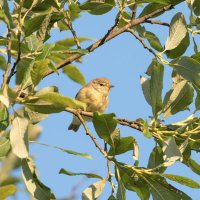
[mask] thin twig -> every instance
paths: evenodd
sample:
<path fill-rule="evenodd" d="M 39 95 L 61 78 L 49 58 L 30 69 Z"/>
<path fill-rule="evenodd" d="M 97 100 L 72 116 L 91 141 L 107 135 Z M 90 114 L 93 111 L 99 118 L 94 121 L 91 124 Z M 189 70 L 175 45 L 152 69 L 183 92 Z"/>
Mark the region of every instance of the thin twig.
<path fill-rule="evenodd" d="M 136 18 L 136 16 L 137 4 L 134 4 L 133 7 L 132 12 L 132 16 L 131 21 L 135 20 Z"/>
<path fill-rule="evenodd" d="M 132 29 L 128 29 L 127 32 L 129 32 L 142 44 L 145 49 L 146 49 L 156 57 L 157 57 L 157 54 L 149 47 L 145 44 L 144 40 L 135 33 Z"/>
<path fill-rule="evenodd" d="M 143 130 L 143 126 L 137 122 L 135 121 L 131 121 L 124 119 L 120 118 L 116 118 L 117 122 L 122 125 L 125 126 L 127 126 L 142 132 Z M 80 109 L 79 114 L 80 115 L 90 117 L 92 118 L 93 116 L 93 112 L 90 112 L 82 111 Z M 67 107 L 66 109 L 65 107 L 65 111 L 71 113 L 75 115 L 77 115 L 77 110 L 72 108 Z"/>
<path fill-rule="evenodd" d="M 148 20 L 144 21 L 144 23 L 147 23 L 160 25 L 170 27 L 170 24 L 165 22 L 161 22 L 160 20 L 154 20 L 146 19 Z"/>
<path fill-rule="evenodd" d="M 21 59 L 21 40 L 20 42 L 21 34 L 21 30 L 18 34 L 18 55 L 16 61 L 14 63 L 9 75 L 7 79 L 7 83 L 8 85 L 12 77 L 16 72 L 15 70 L 17 66 L 18 62 L 19 63 Z"/>
<path fill-rule="evenodd" d="M 78 49 L 81 49 L 81 46 L 75 31 L 73 28 L 70 15 L 68 11 L 66 14 L 67 16 L 65 17 L 68 17 L 64 20 L 67 26 L 71 32 L 73 36 L 73 37 Z"/>
<path fill-rule="evenodd" d="M 101 147 L 97 142 L 96 138 L 92 135 L 90 131 L 82 117 L 79 110 L 76 110 L 74 113 L 74 115 L 76 115 L 82 124 L 85 130 L 87 135 L 91 138 L 95 145 L 106 158 L 107 156 L 107 154 Z"/>
<path fill-rule="evenodd" d="M 112 180 L 112 175 L 110 167 L 111 162 L 108 158 L 107 161 L 107 170 L 108 172 L 107 179 L 110 183 L 112 190 L 112 195 L 115 191 L 115 187 L 114 184 Z M 108 152 L 107 143 L 104 141 L 104 149 L 107 154 Z"/>
<path fill-rule="evenodd" d="M 96 49 L 110 40 L 121 34 L 125 32 L 132 27 L 145 22 L 146 20 L 155 16 L 160 13 L 167 11 L 173 8 L 173 6 L 172 5 L 168 5 L 156 10 L 151 13 L 144 16 L 140 18 L 138 18 L 133 20 L 123 27 L 114 31 L 111 31 L 105 38 L 105 36 L 101 39 L 91 45 L 87 48 L 88 52 L 92 52 Z M 83 56 L 83 54 L 77 53 L 67 58 L 56 66 L 57 69 L 60 69 L 67 65 Z M 53 71 L 55 70 L 49 70 L 46 74 L 45 76 L 47 76 L 55 72 Z"/>
<path fill-rule="evenodd" d="M 8 87 L 7 83 L 8 75 L 10 70 L 11 62 L 11 43 L 12 45 L 11 38 L 11 32 L 8 28 L 7 41 L 7 63 L 5 73 L 3 75 L 3 79 L 2 88 L 4 96 L 8 97 L 6 96 L 8 96 L 7 91 L 7 85 Z"/>

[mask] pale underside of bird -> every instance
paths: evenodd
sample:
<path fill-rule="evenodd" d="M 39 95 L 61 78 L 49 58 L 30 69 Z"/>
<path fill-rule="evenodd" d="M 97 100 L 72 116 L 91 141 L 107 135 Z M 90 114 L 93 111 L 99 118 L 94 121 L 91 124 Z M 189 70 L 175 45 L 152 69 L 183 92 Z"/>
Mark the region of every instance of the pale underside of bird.
<path fill-rule="evenodd" d="M 76 99 L 86 104 L 86 111 L 91 112 L 98 112 L 103 113 L 106 108 L 107 108 L 109 100 L 109 94 L 110 90 L 113 86 L 107 78 L 97 78 L 91 81 L 80 89 L 75 98 Z M 71 123 L 68 128 L 68 130 L 72 130 L 76 132 L 79 128 L 81 124 L 80 120 L 74 115 Z M 85 117 L 85 116 L 82 118 L 86 121 L 90 121 L 93 120 L 89 117 Z"/>

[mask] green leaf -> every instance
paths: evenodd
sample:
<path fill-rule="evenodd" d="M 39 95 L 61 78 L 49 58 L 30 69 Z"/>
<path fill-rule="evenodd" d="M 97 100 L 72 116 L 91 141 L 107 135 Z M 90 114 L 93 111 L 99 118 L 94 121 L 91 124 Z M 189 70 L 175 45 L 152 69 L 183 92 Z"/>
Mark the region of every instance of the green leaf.
<path fill-rule="evenodd" d="M 55 44 L 55 47 L 52 49 L 55 51 L 62 50 L 66 50 L 70 48 L 71 47 L 72 47 L 76 45 L 76 41 L 75 43 L 74 38 L 65 38 L 67 39 L 57 41 Z M 82 37 L 78 37 L 79 42 L 82 42 L 90 40 L 89 38 Z"/>
<path fill-rule="evenodd" d="M 191 200 L 191 198 L 182 191 L 179 190 L 166 182 L 166 180 L 159 175 L 140 174 L 143 179 L 148 185 L 152 194 L 154 200 L 170 200 L 168 199 L 178 200 L 182 199 L 183 200 Z"/>
<path fill-rule="evenodd" d="M 183 56 L 185 57 L 181 57 L 170 62 L 170 64 L 177 73 L 179 74 L 184 78 L 194 84 L 197 89 L 200 90 L 200 63 L 193 59 L 189 57 Z"/>
<path fill-rule="evenodd" d="M 22 176 L 25 184 L 27 188 L 27 189 L 34 198 L 39 199 L 46 200 L 53 199 L 51 200 L 56 199 L 54 195 L 51 191 L 51 190 L 40 181 L 37 176 L 36 167 L 33 161 L 29 156 L 28 158 L 24 159 L 22 159 Z"/>
<path fill-rule="evenodd" d="M 151 153 L 149 157 L 148 165 L 147 167 L 151 169 L 156 168 L 157 168 L 157 171 L 161 173 L 163 173 L 166 169 L 166 167 L 161 167 L 164 162 L 163 155 L 164 157 L 162 150 L 159 146 L 158 146 L 154 148 Z"/>
<path fill-rule="evenodd" d="M 163 166 L 167 166 L 166 167 L 173 165 L 177 160 L 182 160 L 182 155 L 175 141 L 174 137 L 170 137 L 164 140 L 163 141 L 163 145 L 162 149 L 164 154 L 163 159 L 164 157 L 164 161 Z"/>
<path fill-rule="evenodd" d="M 111 147 L 108 154 L 114 156 L 112 155 L 117 155 L 122 154 L 128 151 L 132 150 L 133 152 L 134 148 L 135 139 L 131 136 L 127 137 L 124 137 L 120 138 L 120 139 L 115 148 L 114 149 L 111 145 Z"/>
<path fill-rule="evenodd" d="M 71 2 L 69 6 L 70 16 L 70 17 L 72 21 L 75 20 L 75 19 L 80 17 L 81 15 L 80 16 L 81 9 L 79 8 L 79 4 L 74 2 Z"/>
<path fill-rule="evenodd" d="M 109 139 L 108 143 L 111 147 L 113 151 L 113 155 L 115 155 L 115 150 L 117 147 L 120 141 L 120 130 L 121 129 L 117 128 L 111 133 L 110 137 L 110 141 Z"/>
<path fill-rule="evenodd" d="M 76 66 L 68 65 L 63 68 L 63 73 L 67 75 L 70 79 L 82 85 L 85 85 L 86 83 L 84 76 L 82 74 Z"/>
<path fill-rule="evenodd" d="M 81 175 L 85 176 L 89 178 L 93 178 L 104 179 L 102 177 L 96 174 L 90 173 L 77 173 L 69 171 L 65 169 L 61 168 L 59 172 L 59 174 L 64 174 L 70 176 L 74 176 Z"/>
<path fill-rule="evenodd" d="M 144 17 L 144 16 L 149 14 L 155 11 L 164 7 L 165 5 L 164 4 L 156 3 L 151 3 L 147 5 L 146 6 L 142 11 L 139 16 L 139 18 Z M 162 13 L 157 14 L 159 15 L 155 15 L 158 16 L 162 14 Z"/>
<path fill-rule="evenodd" d="M 94 127 L 97 133 L 100 138 L 105 140 L 107 142 L 111 141 L 111 135 L 115 129 L 117 125 L 117 121 L 115 118 L 114 120 L 115 114 L 111 113 L 112 114 L 102 114 L 94 113 L 93 120 Z"/>
<path fill-rule="evenodd" d="M 15 185 L 11 184 L 10 185 L 2 186 L 0 186 L 0 198 L 1 200 L 5 199 L 10 196 L 16 193 L 17 189 L 17 187 Z"/>
<path fill-rule="evenodd" d="M 65 153 L 71 154 L 74 155 L 83 157 L 88 159 L 92 159 L 92 156 L 88 154 L 82 153 L 81 153 L 74 151 L 62 148 L 55 146 L 42 143 L 38 142 L 34 142 L 34 143 L 45 146 L 52 148 L 58 149 L 59 150 Z"/>
<path fill-rule="evenodd" d="M 42 79 L 48 70 L 48 65 L 50 61 L 51 60 L 46 59 L 45 60 L 35 61 L 33 64 L 33 66 L 31 72 L 31 78 L 34 85 L 35 86 L 39 84 L 39 83 Z"/>
<path fill-rule="evenodd" d="M 116 172 L 117 174 L 118 187 L 116 196 L 116 200 L 126 200 L 126 188 L 125 188 L 120 176 L 118 169 L 115 169 L 118 171 Z"/>
<path fill-rule="evenodd" d="M 24 158 L 28 157 L 29 152 L 28 154 L 29 149 L 28 144 L 28 139 L 27 130 L 29 121 L 25 118 L 17 117 L 15 117 L 12 123 L 12 126 L 10 132 L 10 141 L 12 149 L 12 152 L 20 158 Z"/>
<path fill-rule="evenodd" d="M 30 123 L 35 124 L 47 118 L 48 116 L 48 114 L 43 114 L 36 112 L 33 111 L 27 108 L 25 108 L 25 116 L 29 119 Z"/>
<path fill-rule="evenodd" d="M 106 183 L 106 179 L 102 179 L 104 180 L 101 180 L 91 185 L 83 191 L 82 196 L 82 200 L 92 200 L 96 199 L 100 196 L 103 191 L 104 187 Z"/>
<path fill-rule="evenodd" d="M 190 158 L 186 160 L 184 160 L 184 164 L 185 164 L 189 167 L 190 167 L 191 170 L 195 173 L 199 175 L 200 175 L 200 164 L 199 164 L 194 160 Z"/>
<path fill-rule="evenodd" d="M 10 150 L 10 148 L 11 148 L 9 139 L 5 138 L 6 137 L 1 137 L 0 140 L 0 157 L 3 157 L 7 155 Z"/>
<path fill-rule="evenodd" d="M 87 1 L 79 6 L 81 10 L 89 12 L 90 14 L 97 15 L 101 15 L 106 13 L 110 11 L 115 5 L 115 1 L 113 0 L 106 0 L 103 2 L 97 2 Z"/>
<path fill-rule="evenodd" d="M 183 14 L 181 13 L 177 13 L 172 19 L 172 20 L 170 24 L 170 29 L 169 36 L 166 42 L 165 47 L 165 51 L 174 49 L 179 46 L 183 39 L 186 37 L 187 33 L 187 25 Z"/>
<path fill-rule="evenodd" d="M 142 88 L 143 93 L 146 100 L 149 105 L 151 105 L 151 101 L 150 90 L 150 79 L 146 78 L 141 76 L 140 79 L 140 81 Z"/>
<path fill-rule="evenodd" d="M 54 104 L 57 107 L 63 109 L 67 107 L 73 108 L 75 109 L 80 108 L 84 110 L 85 110 L 86 106 L 85 103 L 79 101 L 68 97 L 66 96 L 64 96 L 55 92 L 49 92 L 41 95 L 37 95 L 38 99 Z"/>
<path fill-rule="evenodd" d="M 188 47 L 190 43 L 189 33 L 187 31 L 186 35 L 177 47 L 171 50 L 168 50 L 164 53 L 166 53 L 167 57 L 173 59 L 178 57 L 184 54 Z"/>
<path fill-rule="evenodd" d="M 0 55 L 0 69 L 5 71 L 6 67 L 6 61 L 4 56 Z"/>
<path fill-rule="evenodd" d="M 144 180 L 139 177 L 137 173 L 135 173 L 131 167 L 127 166 L 117 163 L 117 169 L 119 170 L 119 174 L 121 178 L 121 180 L 126 189 L 136 192 L 138 196 L 139 196 L 141 200 L 148 200 L 150 196 L 150 194 L 148 186 Z"/>
<path fill-rule="evenodd" d="M 193 101 L 193 89 L 188 83 L 186 80 L 184 80 L 182 81 L 175 85 L 176 86 L 172 89 L 167 93 L 166 93 L 163 106 L 163 117 L 165 118 L 175 114 L 181 111 L 188 109 L 188 107 Z"/>
<path fill-rule="evenodd" d="M 161 51 L 159 52 L 163 51 L 163 48 L 158 37 L 153 33 L 148 31 L 146 31 L 144 37 L 147 39 L 151 46 L 152 47 L 158 51 Z"/>
<path fill-rule="evenodd" d="M 33 33 L 34 32 L 38 30 L 39 30 L 40 27 L 45 19 L 47 15 L 45 14 L 41 14 L 43 15 L 39 15 L 26 21 L 24 26 L 25 30 L 24 28 L 25 36 L 27 37 Z"/>
<path fill-rule="evenodd" d="M 137 3 L 150 3 L 151 2 L 158 3 L 166 5 L 172 4 L 175 5 L 185 0 L 136 0 Z"/>
<path fill-rule="evenodd" d="M 9 114 L 8 110 L 4 104 L 0 102 L 0 131 L 5 130 L 9 125 Z"/>
<path fill-rule="evenodd" d="M 41 50 L 43 48 L 45 48 L 46 44 L 42 47 L 43 43 L 42 45 L 42 41 L 39 40 L 36 36 L 37 35 L 31 35 L 25 38 L 25 42 L 27 46 L 31 52 L 35 52 Z"/>
<path fill-rule="evenodd" d="M 0 5 L 1 8 L 0 13 L 0 19 L 3 19 L 7 25 L 9 29 L 15 28 L 14 27 L 14 25 L 12 19 L 11 12 L 10 12 L 7 0 L 3 0 Z"/>
<path fill-rule="evenodd" d="M 148 121 L 146 120 L 143 125 L 143 132 L 144 136 L 148 138 L 152 138 L 152 135 L 149 130 Z"/>
<path fill-rule="evenodd" d="M 44 44 L 42 48 L 42 52 L 38 57 L 37 55 L 36 60 L 42 60 L 48 58 L 51 53 L 52 50 L 55 46 L 55 44 Z"/>
<path fill-rule="evenodd" d="M 31 76 L 30 74 L 32 67 L 33 61 L 30 59 L 22 59 L 18 64 L 16 70 L 17 70 L 16 75 L 16 84 L 19 85 L 21 84 L 22 89 L 23 87 L 26 88 L 27 86 L 32 84 Z"/>
<path fill-rule="evenodd" d="M 199 16 L 200 14 L 200 4 L 198 0 L 194 0 L 192 4 L 192 8 L 196 16 Z"/>
<path fill-rule="evenodd" d="M 185 185 L 192 188 L 200 188 L 200 184 L 193 180 L 186 177 L 181 176 L 177 175 L 169 174 L 162 174 L 162 176 L 167 178 L 171 180 L 179 183 L 183 185 Z"/>
<path fill-rule="evenodd" d="M 151 103 L 152 107 L 152 111 L 154 115 L 155 118 L 157 118 L 158 113 L 162 108 L 162 94 L 163 82 L 164 66 L 156 60 L 154 58 L 150 66 L 151 70 L 150 88 Z"/>
<path fill-rule="evenodd" d="M 32 97 L 32 99 L 27 99 L 25 103 L 25 106 L 34 111 L 40 113 L 47 114 L 60 112 L 65 110 L 66 107 L 74 108 L 75 109 L 80 108 L 84 110 L 85 110 L 86 106 L 85 103 L 79 101 L 62 95 L 55 92 L 49 92 L 47 93 L 46 93 Z"/>

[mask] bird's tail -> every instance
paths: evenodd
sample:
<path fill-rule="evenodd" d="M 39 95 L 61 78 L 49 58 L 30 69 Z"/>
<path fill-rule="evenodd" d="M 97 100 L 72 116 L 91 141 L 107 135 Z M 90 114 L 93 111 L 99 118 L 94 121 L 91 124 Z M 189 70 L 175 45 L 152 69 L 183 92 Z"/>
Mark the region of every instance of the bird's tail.
<path fill-rule="evenodd" d="M 77 131 L 79 128 L 81 124 L 77 124 L 71 123 L 68 128 L 68 130 L 73 130 L 74 132 L 78 132 Z"/>

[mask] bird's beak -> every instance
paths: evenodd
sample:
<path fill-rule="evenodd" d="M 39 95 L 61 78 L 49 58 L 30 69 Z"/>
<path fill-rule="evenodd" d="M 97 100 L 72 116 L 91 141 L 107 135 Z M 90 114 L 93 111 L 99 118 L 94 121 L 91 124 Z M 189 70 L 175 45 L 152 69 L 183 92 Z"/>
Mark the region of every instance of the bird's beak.
<path fill-rule="evenodd" d="M 116 86 L 114 86 L 114 85 L 110 85 L 110 89 Z"/>

